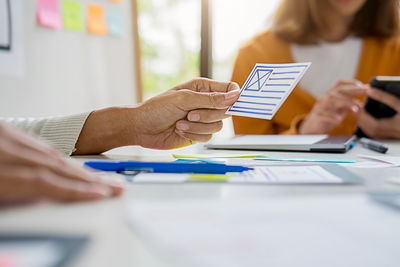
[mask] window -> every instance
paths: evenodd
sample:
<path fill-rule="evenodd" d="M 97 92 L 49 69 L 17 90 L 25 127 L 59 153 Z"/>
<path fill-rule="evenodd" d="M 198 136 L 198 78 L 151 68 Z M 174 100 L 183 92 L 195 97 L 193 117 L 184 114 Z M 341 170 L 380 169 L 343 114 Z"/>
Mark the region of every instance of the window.
<path fill-rule="evenodd" d="M 231 76 L 234 60 L 238 50 L 243 43 L 248 40 L 257 33 L 264 31 L 268 27 L 270 20 L 278 5 L 281 0 L 243 0 L 239 1 L 225 0 L 212 0 L 213 24 L 213 78 L 220 80 L 229 80 Z"/>
<path fill-rule="evenodd" d="M 186 80 L 199 76 L 200 52 L 201 0 L 138 0 L 138 23 L 141 49 L 143 98 L 146 99 L 170 88 Z"/>

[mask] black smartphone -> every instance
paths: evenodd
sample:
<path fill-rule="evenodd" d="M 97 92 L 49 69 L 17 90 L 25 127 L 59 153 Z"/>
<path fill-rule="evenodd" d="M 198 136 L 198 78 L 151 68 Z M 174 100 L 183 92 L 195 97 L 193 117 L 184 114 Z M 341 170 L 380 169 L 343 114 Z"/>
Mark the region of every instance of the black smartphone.
<path fill-rule="evenodd" d="M 400 76 L 376 76 L 371 80 L 370 85 L 372 87 L 386 92 L 396 96 L 396 97 L 400 98 Z M 365 106 L 365 110 L 375 118 L 386 118 L 393 117 L 397 112 L 388 106 L 382 103 L 370 98 L 368 98 Z M 367 136 L 362 130 L 358 128 L 355 134 L 359 137 L 365 137 Z"/>

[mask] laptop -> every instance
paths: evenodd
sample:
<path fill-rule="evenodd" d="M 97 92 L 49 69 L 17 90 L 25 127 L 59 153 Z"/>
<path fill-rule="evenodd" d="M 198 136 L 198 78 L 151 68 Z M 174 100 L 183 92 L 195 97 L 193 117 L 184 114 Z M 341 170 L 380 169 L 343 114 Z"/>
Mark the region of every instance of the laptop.
<path fill-rule="evenodd" d="M 340 136 L 318 135 L 240 135 L 227 140 L 211 142 L 205 145 L 208 149 L 242 150 L 254 150 L 277 151 L 288 151 L 311 152 L 345 153 L 353 146 L 356 136 Z"/>

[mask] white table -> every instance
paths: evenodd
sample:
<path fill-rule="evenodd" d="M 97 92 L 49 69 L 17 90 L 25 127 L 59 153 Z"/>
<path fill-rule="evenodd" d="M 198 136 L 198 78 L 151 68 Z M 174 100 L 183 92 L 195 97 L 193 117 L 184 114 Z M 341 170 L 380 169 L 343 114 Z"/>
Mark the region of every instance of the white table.
<path fill-rule="evenodd" d="M 386 182 L 385 179 L 389 177 L 400 177 L 400 168 L 388 168 L 384 169 L 350 169 L 355 173 L 366 179 L 365 185 L 341 186 L 257 186 L 251 185 L 243 186 L 223 184 L 179 184 L 171 185 L 127 184 L 126 192 L 122 197 L 99 202 L 71 204 L 39 203 L 15 208 L 3 209 L 0 213 L 0 228 L 3 233 L 15 232 L 69 234 L 82 234 L 90 236 L 91 242 L 87 248 L 73 265 L 85 267 L 134 266 L 170 266 L 154 254 L 152 250 L 137 236 L 136 230 L 131 227 L 126 219 L 125 206 L 127 199 L 140 200 L 171 199 L 186 200 L 194 198 L 200 199 L 243 198 L 260 198 L 275 195 L 344 194 L 353 194 L 378 189 L 389 189 L 400 191 L 400 186 Z M 172 151 L 164 151 L 149 150 L 135 147 L 125 147 L 108 152 L 104 155 L 112 159 L 153 160 L 172 160 Z M 359 154 L 372 154 L 376 153 L 357 146 L 346 154 L 333 154 L 290 153 L 290 156 L 319 157 L 333 157 L 354 158 Z M 387 142 L 390 148 L 388 155 L 400 156 L 400 142 Z M 201 152 L 202 146 L 199 145 L 173 151 L 181 153 Z M 101 158 L 105 156 L 92 156 L 94 157 L 74 157 L 81 164 L 85 159 Z M 288 156 L 288 153 L 272 152 L 263 152 L 269 155 Z"/>

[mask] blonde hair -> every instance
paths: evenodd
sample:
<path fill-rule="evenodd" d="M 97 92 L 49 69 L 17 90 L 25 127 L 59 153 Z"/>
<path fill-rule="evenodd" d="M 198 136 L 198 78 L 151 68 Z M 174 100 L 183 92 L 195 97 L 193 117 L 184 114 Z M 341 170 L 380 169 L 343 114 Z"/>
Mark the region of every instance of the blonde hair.
<path fill-rule="evenodd" d="M 274 16 L 272 26 L 272 30 L 274 34 L 286 41 L 301 44 L 312 44 L 317 43 L 320 39 L 317 29 L 324 29 L 329 31 L 331 26 L 327 22 L 320 11 L 321 5 L 327 2 L 319 0 L 283 0 Z M 360 37 L 368 37 L 385 38 L 392 37 L 398 34 L 400 29 L 399 14 L 399 0 L 367 0 L 361 9 L 357 12 L 349 30 L 351 34 Z"/>

